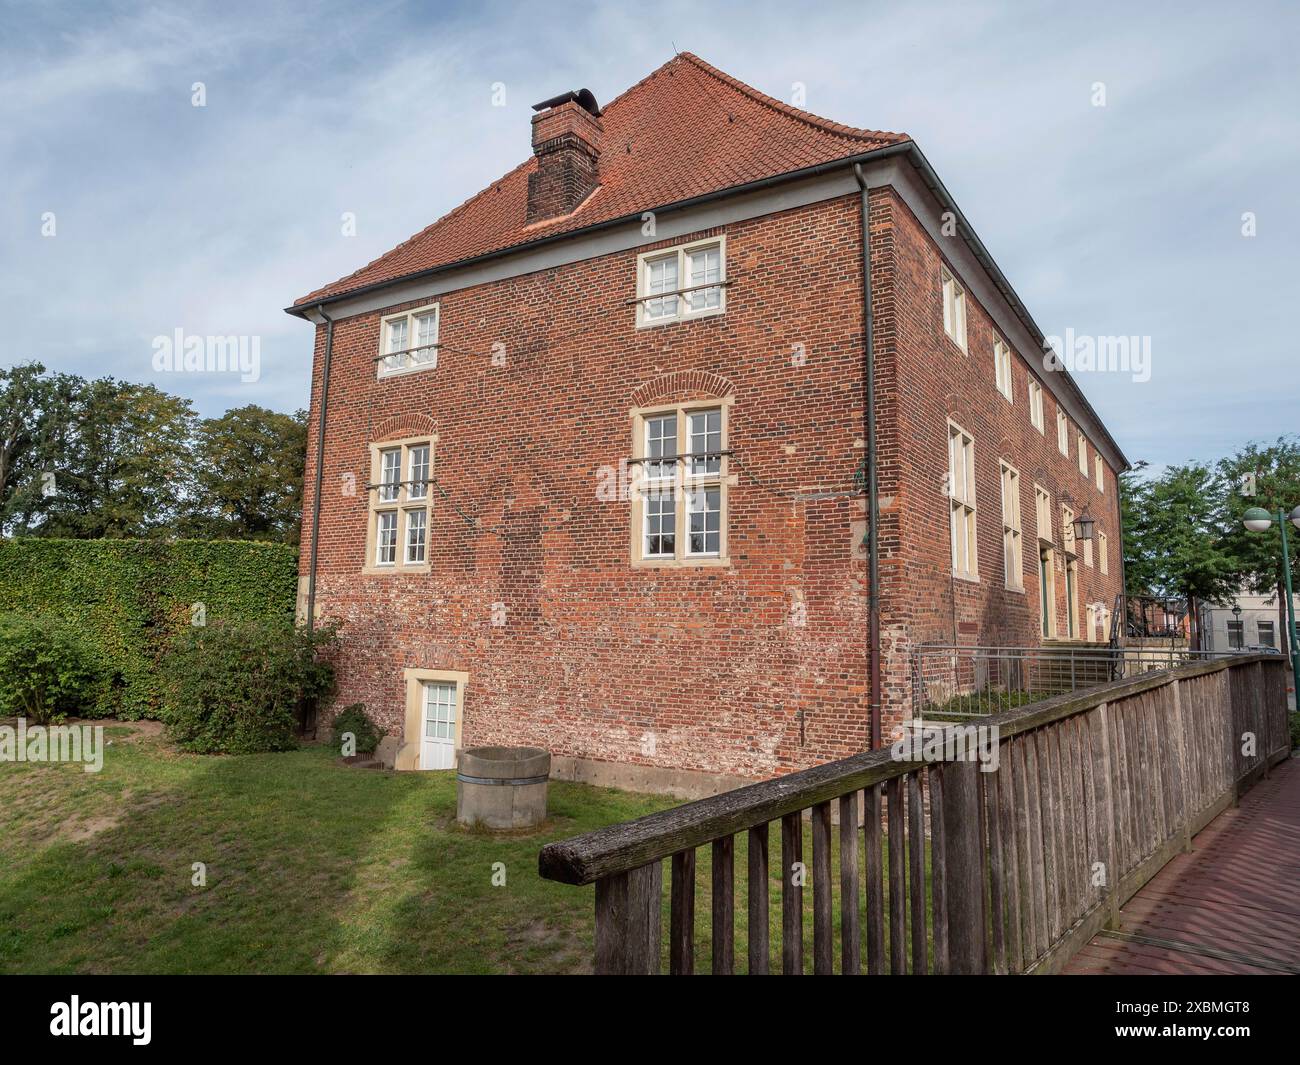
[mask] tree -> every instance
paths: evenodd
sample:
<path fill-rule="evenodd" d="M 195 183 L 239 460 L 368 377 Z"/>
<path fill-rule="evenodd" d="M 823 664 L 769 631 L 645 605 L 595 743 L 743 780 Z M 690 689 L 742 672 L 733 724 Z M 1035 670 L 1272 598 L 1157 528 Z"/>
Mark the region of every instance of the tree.
<path fill-rule="evenodd" d="M 67 422 L 70 397 L 81 379 L 64 375 L 47 375 L 41 363 L 30 363 L 0 370 L 0 533 L 26 528 L 42 508 L 43 493 L 54 487 L 44 475 L 54 471 L 56 458 L 55 442 Z"/>
<path fill-rule="evenodd" d="M 1148 466 L 1147 461 L 1139 460 L 1128 470 L 1118 474 L 1121 520 L 1123 541 L 1125 593 L 1130 596 L 1152 595 L 1158 579 L 1156 563 L 1147 550 L 1137 526 L 1141 517 L 1150 506 L 1150 482 L 1145 472 Z"/>
<path fill-rule="evenodd" d="M 195 463 L 192 504 L 181 525 L 182 535 L 215 539 L 227 538 L 273 540 L 298 543 L 306 446 L 306 411 L 283 414 L 252 404 L 199 423 L 194 446 Z"/>
<path fill-rule="evenodd" d="M 1222 529 L 1222 483 L 1209 466 L 1195 463 L 1167 468 L 1159 477 L 1146 480 L 1134 478 L 1125 486 L 1124 507 L 1127 582 L 1129 593 L 1185 598 L 1195 626 L 1197 602 L 1223 603 L 1230 598 L 1240 585 L 1243 563 Z"/>
<path fill-rule="evenodd" d="M 1241 587 L 1256 593 L 1276 596 L 1279 609 L 1279 630 L 1285 634 L 1281 647 L 1284 653 L 1288 652 L 1289 636 L 1286 608 L 1285 585 L 1279 535 L 1275 529 L 1265 533 L 1252 533 L 1244 529 L 1241 518 L 1248 507 L 1262 507 L 1275 516 L 1279 509 L 1289 513 L 1300 501 L 1300 438 L 1283 436 L 1270 445 L 1250 443 L 1235 455 L 1221 460 L 1217 467 L 1221 487 L 1219 520 L 1232 551 L 1241 562 Z M 1293 585 L 1300 586 L 1300 561 L 1293 550 L 1291 560 Z M 1300 547 L 1300 538 L 1293 537 L 1291 541 Z"/>
<path fill-rule="evenodd" d="M 66 416 L 55 428 L 53 444 L 56 454 L 54 493 L 43 497 L 39 523 L 31 531 L 41 535 L 79 538 L 144 537 L 171 531 L 191 476 L 190 442 L 195 417 L 189 400 L 164 393 L 155 387 L 105 378 L 86 382 L 79 379 L 70 392 Z"/>

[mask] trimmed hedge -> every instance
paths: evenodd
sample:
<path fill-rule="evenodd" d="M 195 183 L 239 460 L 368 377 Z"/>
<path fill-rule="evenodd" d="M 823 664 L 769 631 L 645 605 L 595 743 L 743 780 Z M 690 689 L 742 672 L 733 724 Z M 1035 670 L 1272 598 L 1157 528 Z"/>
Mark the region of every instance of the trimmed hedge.
<path fill-rule="evenodd" d="M 109 680 L 98 703 L 80 710 L 84 716 L 159 717 L 164 701 L 163 662 L 176 636 L 191 626 L 193 604 L 202 603 L 207 620 L 293 620 L 297 585 L 297 550 L 289 545 L 262 542 L 177 540 L 163 541 L 20 538 L 0 541 L 0 611 L 54 617 L 76 624 L 93 648 Z"/>

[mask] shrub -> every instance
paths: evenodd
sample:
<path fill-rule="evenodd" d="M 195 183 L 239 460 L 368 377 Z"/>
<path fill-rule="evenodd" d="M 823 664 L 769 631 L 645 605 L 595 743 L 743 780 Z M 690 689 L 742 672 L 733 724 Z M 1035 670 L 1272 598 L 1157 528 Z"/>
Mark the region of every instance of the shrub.
<path fill-rule="evenodd" d="M 168 703 L 164 717 L 170 734 L 183 749 L 200 753 L 248 753 L 295 749 L 297 712 L 307 700 L 322 700 L 334 692 L 334 667 L 321 656 L 336 643 L 336 626 L 325 626 L 310 632 L 287 623 L 259 621 L 217 622 L 183 631 L 165 660 L 169 678 Z"/>
<path fill-rule="evenodd" d="M 94 647 L 69 624 L 50 618 L 32 618 L 15 615 L 0 615 L 0 713 L 25 717 L 37 724 L 45 724 L 71 713 L 81 713 L 99 703 L 105 676 Z"/>
<path fill-rule="evenodd" d="M 347 706 L 336 715 L 333 724 L 334 746 L 342 753 L 343 736 L 349 732 L 355 737 L 355 754 L 372 754 L 388 730 L 377 727 L 367 714 L 363 703 L 355 703 Z"/>
<path fill-rule="evenodd" d="M 0 611 L 57 618 L 77 625 L 111 678 L 99 690 L 99 705 L 81 708 L 82 713 L 131 719 L 160 716 L 167 686 L 163 664 L 176 634 L 186 631 L 200 610 L 209 624 L 218 619 L 290 621 L 294 613 L 298 568 L 295 548 L 282 544 L 229 541 L 169 540 L 76 540 L 35 537 L 0 539 Z"/>

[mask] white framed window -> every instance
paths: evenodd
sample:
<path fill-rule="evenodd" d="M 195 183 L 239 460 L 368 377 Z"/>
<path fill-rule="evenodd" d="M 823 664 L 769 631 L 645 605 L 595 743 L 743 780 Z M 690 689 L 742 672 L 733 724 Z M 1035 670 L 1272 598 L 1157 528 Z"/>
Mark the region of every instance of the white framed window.
<path fill-rule="evenodd" d="M 1226 622 L 1228 638 L 1228 648 L 1232 650 L 1241 650 L 1244 646 L 1244 623 L 1240 620 L 1230 620 Z"/>
<path fill-rule="evenodd" d="M 1257 641 L 1260 646 L 1272 648 L 1276 646 L 1274 625 L 1273 621 L 1257 620 Z"/>
<path fill-rule="evenodd" d="M 423 571 L 428 567 L 428 546 L 431 515 L 431 468 L 432 440 L 427 437 L 371 444 L 371 483 L 368 489 L 369 503 L 369 529 L 367 540 L 366 562 L 363 568 L 366 572 L 391 572 L 405 569 Z"/>
<path fill-rule="evenodd" d="M 401 489 L 401 475 L 402 447 L 384 448 L 380 453 L 381 470 L 378 491 L 378 498 L 380 502 L 391 502 L 397 500 Z"/>
<path fill-rule="evenodd" d="M 1069 429 L 1068 420 L 1064 412 L 1058 409 L 1057 414 L 1057 429 L 1058 449 L 1062 455 L 1069 456 Z"/>
<path fill-rule="evenodd" d="M 1083 541 L 1083 559 L 1086 566 L 1093 567 L 1093 540 L 1088 539 Z"/>
<path fill-rule="evenodd" d="M 1005 462 L 1000 462 L 1001 478 L 1005 579 L 1005 584 L 1008 589 L 1023 591 L 1023 555 L 1021 521 L 1019 475 L 1017 470 Z"/>
<path fill-rule="evenodd" d="M 436 367 L 438 359 L 439 329 L 439 308 L 437 304 L 406 312 L 386 316 L 381 319 L 379 357 L 377 361 L 377 374 L 380 378 Z"/>
<path fill-rule="evenodd" d="M 424 508 L 412 509 L 408 508 L 402 512 L 405 523 L 405 564 L 423 564 L 426 560 L 427 512 Z"/>
<path fill-rule="evenodd" d="M 696 318 L 722 313 L 725 309 L 726 275 L 726 237 L 718 237 L 673 248 L 641 254 L 637 259 L 637 307 L 636 318 L 638 327 Z"/>
<path fill-rule="evenodd" d="M 1075 516 L 1072 509 L 1067 506 L 1062 506 L 1062 541 L 1065 552 L 1072 555 L 1076 553 L 1076 544 L 1073 521 Z"/>
<path fill-rule="evenodd" d="M 1096 487 L 1099 492 L 1104 494 L 1105 488 L 1104 465 L 1102 458 L 1099 454 L 1094 453 L 1094 470 Z"/>
<path fill-rule="evenodd" d="M 632 495 L 633 565 L 705 565 L 728 564 L 726 526 L 728 486 L 730 482 L 727 453 L 727 406 L 716 401 L 701 401 L 664 409 L 633 412 L 634 486 Z"/>
<path fill-rule="evenodd" d="M 978 580 L 975 468 L 973 438 L 956 424 L 949 421 L 949 466 L 948 479 L 953 574 L 964 579 Z"/>
<path fill-rule="evenodd" d="M 1048 543 L 1053 542 L 1052 529 L 1052 511 L 1050 494 L 1041 485 L 1035 484 L 1036 531 L 1039 540 Z"/>
<path fill-rule="evenodd" d="M 998 337 L 994 343 L 995 381 L 998 389 L 1008 402 L 1013 402 L 1012 365 L 1011 351 L 1007 344 Z"/>
<path fill-rule="evenodd" d="M 377 524 L 375 564 L 380 566 L 387 565 L 394 565 L 396 561 L 397 521 L 397 511 L 381 511 L 376 515 Z"/>
<path fill-rule="evenodd" d="M 1087 454 L 1087 445 L 1086 438 L 1083 433 L 1077 433 L 1077 448 L 1078 452 L 1077 456 L 1080 473 L 1086 478 L 1089 474 Z"/>
<path fill-rule="evenodd" d="M 1032 426 L 1041 433 L 1045 433 L 1044 426 L 1043 393 L 1041 385 L 1031 377 L 1028 386 L 1030 419 Z"/>
<path fill-rule="evenodd" d="M 943 309 L 943 323 L 946 334 L 965 352 L 967 348 L 966 331 L 966 304 L 964 288 L 945 267 L 941 267 L 941 274 Z"/>
<path fill-rule="evenodd" d="M 1098 532 L 1098 557 L 1099 567 L 1101 574 L 1107 575 L 1109 571 L 1108 566 L 1108 540 L 1106 534 Z"/>

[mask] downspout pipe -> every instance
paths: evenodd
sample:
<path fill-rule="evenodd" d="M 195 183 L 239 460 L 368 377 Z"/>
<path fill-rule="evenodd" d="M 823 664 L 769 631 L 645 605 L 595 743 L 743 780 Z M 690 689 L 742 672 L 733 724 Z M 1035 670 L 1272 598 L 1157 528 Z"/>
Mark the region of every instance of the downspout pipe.
<path fill-rule="evenodd" d="M 869 627 L 868 640 L 869 675 L 870 749 L 879 749 L 882 742 L 882 696 L 879 575 L 879 512 L 875 378 L 874 329 L 872 305 L 869 211 L 869 189 L 860 163 L 854 163 L 853 172 L 860 190 L 863 268 L 862 276 L 864 335 L 864 407 L 868 512 Z"/>
<path fill-rule="evenodd" d="M 311 632 L 314 628 L 315 601 L 324 453 L 335 321 L 319 305 L 315 310 L 326 323 L 326 332 L 321 395 L 318 418 L 318 431 L 316 451 L 311 529 L 311 543 L 309 555 L 306 628 Z"/>

